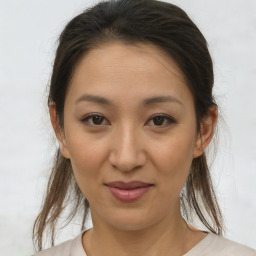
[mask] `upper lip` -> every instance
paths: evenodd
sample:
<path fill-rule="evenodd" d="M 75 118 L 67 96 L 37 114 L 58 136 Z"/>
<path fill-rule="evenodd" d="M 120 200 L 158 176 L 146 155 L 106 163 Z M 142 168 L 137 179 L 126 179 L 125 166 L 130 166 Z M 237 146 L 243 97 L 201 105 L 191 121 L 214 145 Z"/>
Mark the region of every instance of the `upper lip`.
<path fill-rule="evenodd" d="M 152 184 L 139 181 L 124 182 L 122 181 L 114 181 L 116 182 L 112 182 L 105 184 L 105 185 L 118 188 L 125 189 L 131 189 L 135 188 L 146 187 L 152 185 L 154 184 Z"/>

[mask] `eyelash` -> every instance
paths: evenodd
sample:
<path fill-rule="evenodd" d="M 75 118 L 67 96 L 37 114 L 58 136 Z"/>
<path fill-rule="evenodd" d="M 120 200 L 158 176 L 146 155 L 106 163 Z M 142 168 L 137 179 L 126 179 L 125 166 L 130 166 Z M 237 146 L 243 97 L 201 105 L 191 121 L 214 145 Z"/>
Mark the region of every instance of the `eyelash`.
<path fill-rule="evenodd" d="M 87 124 L 90 123 L 87 121 L 89 120 L 96 116 L 104 118 L 105 120 L 107 120 L 105 117 L 100 114 L 96 113 L 92 113 L 87 115 L 81 119 L 81 122 L 86 124 L 86 125 L 91 126 L 98 127 L 103 126 L 102 124 L 98 125 L 91 124 Z M 148 120 L 153 120 L 154 118 L 159 117 L 166 118 L 164 119 L 168 121 L 166 122 L 170 125 L 174 123 L 176 123 L 176 121 L 174 119 L 167 115 L 163 114 L 157 114 L 155 115 Z M 159 127 L 159 128 L 167 126 L 165 125 L 161 125 L 159 126 L 155 125 L 155 127 Z"/>

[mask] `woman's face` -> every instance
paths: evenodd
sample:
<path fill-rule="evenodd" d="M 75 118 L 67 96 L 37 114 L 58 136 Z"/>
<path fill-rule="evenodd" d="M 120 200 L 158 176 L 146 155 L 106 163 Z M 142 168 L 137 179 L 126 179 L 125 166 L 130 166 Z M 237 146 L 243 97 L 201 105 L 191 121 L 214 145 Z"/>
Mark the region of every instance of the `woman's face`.
<path fill-rule="evenodd" d="M 193 97 L 185 82 L 182 74 L 172 59 L 168 57 L 155 46 L 143 44 L 127 45 L 120 42 L 116 42 L 103 45 L 90 51 L 79 63 L 75 70 L 66 98 L 64 110 L 64 127 L 62 136 L 60 140 L 62 153 L 66 158 L 70 158 L 76 180 L 82 192 L 89 202 L 94 222 L 101 222 L 125 230 L 134 230 L 148 227 L 175 214 L 179 214 L 179 194 L 188 176 L 192 160 L 200 154 L 198 147 L 199 141 L 197 134 Z M 139 181 L 131 184 L 125 184 L 134 181 Z M 113 182 L 124 182 L 114 184 Z"/>

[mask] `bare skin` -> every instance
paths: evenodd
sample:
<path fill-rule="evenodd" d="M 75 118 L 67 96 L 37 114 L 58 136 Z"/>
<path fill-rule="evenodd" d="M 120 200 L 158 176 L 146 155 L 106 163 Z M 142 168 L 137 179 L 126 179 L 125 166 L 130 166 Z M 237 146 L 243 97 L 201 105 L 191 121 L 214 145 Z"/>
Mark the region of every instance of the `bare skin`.
<path fill-rule="evenodd" d="M 187 252 L 207 235 L 201 231 L 189 229 L 180 214 L 179 194 L 186 181 L 193 158 L 200 156 L 211 140 L 213 135 L 217 117 L 217 109 L 211 109 L 211 115 L 207 116 L 201 124 L 201 137 L 196 129 L 196 118 L 193 98 L 182 74 L 175 62 L 155 46 L 146 44 L 126 45 L 120 42 L 113 42 L 108 44 L 104 44 L 92 50 L 84 56 L 76 68 L 66 96 L 64 111 L 64 128 L 60 128 L 56 119 L 54 105 L 50 109 L 51 120 L 57 136 L 63 156 L 70 159 L 78 186 L 89 202 L 92 216 L 93 228 L 85 233 L 82 240 L 84 248 L 88 256 L 139 256 L 143 255 L 152 256 L 179 256 Z M 134 180 L 153 184 L 148 192 L 136 201 L 127 203 L 116 200 L 106 187 L 106 182 L 121 181 L 129 182 Z M 105 98 L 101 102 L 97 101 L 87 95 L 92 95 Z M 157 96 L 165 100 L 151 100 Z M 94 114 L 94 119 L 87 116 Z"/>
<path fill-rule="evenodd" d="M 178 230 L 179 232 L 175 234 L 171 229 L 162 229 L 169 232 L 159 234 L 150 230 L 149 229 L 147 233 L 146 229 L 143 234 L 137 234 L 137 237 L 134 233 L 128 234 L 127 231 L 123 233 L 122 239 L 124 242 L 121 246 L 119 238 L 117 241 L 115 238 L 119 237 L 120 233 L 116 234 L 114 239 L 111 237 L 103 237 L 99 234 L 94 234 L 94 228 L 91 229 L 84 233 L 82 240 L 84 249 L 85 249 L 87 256 L 99 256 L 103 253 L 99 247 L 105 247 L 104 255 L 117 255 L 126 256 L 133 255 L 137 256 L 142 255 L 156 256 L 161 255 L 168 255 L 179 256 L 183 255 L 188 252 L 197 244 L 204 238 L 206 237 L 207 233 L 196 229 L 183 223 L 183 230 L 179 226 Z M 149 244 L 150 240 L 152 242 Z M 140 237 L 143 236 L 143 239 Z"/>

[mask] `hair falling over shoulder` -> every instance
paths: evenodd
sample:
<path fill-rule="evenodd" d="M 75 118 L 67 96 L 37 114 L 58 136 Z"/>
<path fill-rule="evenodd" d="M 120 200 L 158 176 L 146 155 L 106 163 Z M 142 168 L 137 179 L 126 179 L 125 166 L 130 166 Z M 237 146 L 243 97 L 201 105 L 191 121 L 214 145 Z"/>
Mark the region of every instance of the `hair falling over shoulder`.
<path fill-rule="evenodd" d="M 54 245 L 54 239 L 56 235 L 56 228 L 58 219 L 66 207 L 71 205 L 70 209 L 71 209 L 66 219 L 64 227 L 74 218 L 78 211 L 82 214 L 82 225 L 81 230 L 84 229 L 84 225 L 88 212 L 89 208 L 89 204 L 80 191 L 80 190 L 75 181 L 73 174 L 71 165 L 69 160 L 63 157 L 59 150 L 58 150 L 55 157 L 54 164 L 48 183 L 46 193 L 44 200 L 43 206 L 41 211 L 37 217 L 34 223 L 33 230 L 34 244 L 38 250 L 42 250 L 43 246 L 43 237 L 44 233 L 51 238 L 51 245 Z"/>

